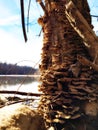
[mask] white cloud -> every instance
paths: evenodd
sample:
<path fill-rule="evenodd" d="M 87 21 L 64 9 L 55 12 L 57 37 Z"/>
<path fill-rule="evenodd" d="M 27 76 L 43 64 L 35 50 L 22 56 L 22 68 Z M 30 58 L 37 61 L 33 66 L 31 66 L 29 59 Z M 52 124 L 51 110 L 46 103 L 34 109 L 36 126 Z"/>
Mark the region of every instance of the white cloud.
<path fill-rule="evenodd" d="M 1 1 L 0 4 L 0 12 L 3 12 L 1 13 L 0 14 L 0 19 L 3 18 L 5 18 L 5 16 L 9 16 L 10 15 L 10 11 L 7 7 L 6 9 L 6 6 L 3 5 Z"/>
<path fill-rule="evenodd" d="M 36 28 L 34 24 L 34 30 L 32 30 L 33 26 L 31 27 L 30 25 L 30 29 L 28 35 L 28 42 L 26 43 L 24 42 L 22 29 L 21 25 L 20 6 L 19 0 L 13 0 L 13 2 L 9 4 L 7 2 L 11 0 L 8 0 L 5 4 L 5 1 L 3 0 L 1 1 L 0 2 L 0 11 L 3 12 L 1 16 L 0 14 L 0 62 L 14 63 L 12 64 L 18 63 L 24 65 L 29 65 L 34 66 L 36 62 L 37 62 L 40 60 L 40 56 L 42 44 L 42 39 L 43 38 L 34 36 L 37 35 L 40 31 L 36 34 L 37 31 L 35 30 L 38 30 L 38 25 Z M 36 19 L 40 14 L 38 10 L 37 9 L 36 2 L 32 2 L 30 14 L 30 21 L 32 21 L 32 19 L 37 21 L 37 19 Z M 28 8 L 27 0 L 24 2 L 26 3 L 25 10 L 27 14 L 27 6 Z M 31 61 L 27 63 L 26 61 Z M 25 62 L 20 62 L 20 61 L 24 61 Z M 25 16 L 27 15 L 26 13 Z M 35 6 L 32 6 L 33 5 Z"/>
<path fill-rule="evenodd" d="M 0 37 L 1 35 L 0 40 L 0 62 L 2 62 L 13 63 L 13 64 L 17 63 L 21 61 L 33 61 L 31 62 L 23 62 L 24 66 L 25 64 L 29 65 L 34 66 L 36 62 L 38 62 L 40 59 L 41 47 L 42 43 L 41 38 L 37 39 L 36 38 L 28 41 L 27 43 L 23 43 L 25 42 L 23 41 L 22 40 L 17 38 L 17 37 L 10 33 L 6 32 L 2 30 L 0 30 Z"/>
<path fill-rule="evenodd" d="M 7 26 L 15 24 L 20 24 L 20 16 L 18 15 L 14 16 L 16 15 L 12 16 L 2 19 L 0 19 L 0 26 Z"/>

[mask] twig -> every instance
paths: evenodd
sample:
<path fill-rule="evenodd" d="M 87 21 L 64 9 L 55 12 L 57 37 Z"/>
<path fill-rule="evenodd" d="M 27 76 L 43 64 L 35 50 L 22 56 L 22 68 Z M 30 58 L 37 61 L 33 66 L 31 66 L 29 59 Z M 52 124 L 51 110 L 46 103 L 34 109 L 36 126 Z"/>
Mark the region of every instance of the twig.
<path fill-rule="evenodd" d="M 38 4 L 39 3 L 46 15 L 48 15 L 47 9 L 45 7 L 42 1 L 41 0 L 37 0 Z"/>
<path fill-rule="evenodd" d="M 0 108 L 10 105 L 12 105 L 18 103 L 25 102 L 26 101 L 33 100 L 34 102 L 34 99 L 21 99 L 17 101 L 11 101 L 10 103 L 10 100 L 7 104 L 1 105 L 0 104 Z"/>
<path fill-rule="evenodd" d="M 24 13 L 24 0 L 20 0 L 21 12 L 21 17 L 22 25 L 23 33 L 25 41 L 26 43 L 27 41 L 27 37 L 25 28 L 25 24 Z"/>
<path fill-rule="evenodd" d="M 90 16 L 98 18 L 98 15 L 92 15 Z"/>
<path fill-rule="evenodd" d="M 29 26 L 28 28 L 29 20 L 29 16 L 30 8 L 31 0 L 29 0 L 28 10 L 27 19 L 27 33 L 29 30 Z"/>

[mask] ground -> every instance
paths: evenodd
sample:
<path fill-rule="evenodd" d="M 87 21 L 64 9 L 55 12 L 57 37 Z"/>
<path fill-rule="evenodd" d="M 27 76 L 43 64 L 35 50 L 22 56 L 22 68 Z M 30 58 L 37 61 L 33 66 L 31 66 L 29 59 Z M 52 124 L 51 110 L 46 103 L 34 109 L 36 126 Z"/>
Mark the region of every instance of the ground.
<path fill-rule="evenodd" d="M 32 109 L 25 105 L 13 104 L 15 105 L 12 105 L 6 106 L 0 109 L 0 130 L 45 130 L 44 122 L 42 118 L 37 114 L 36 110 L 32 110 Z"/>

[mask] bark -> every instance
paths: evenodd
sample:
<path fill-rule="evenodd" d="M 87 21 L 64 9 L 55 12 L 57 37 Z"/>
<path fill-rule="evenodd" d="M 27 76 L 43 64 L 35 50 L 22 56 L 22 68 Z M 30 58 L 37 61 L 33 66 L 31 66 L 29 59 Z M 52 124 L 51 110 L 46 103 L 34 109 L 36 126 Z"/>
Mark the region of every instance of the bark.
<path fill-rule="evenodd" d="M 96 72 L 95 68 L 92 64 L 88 65 L 88 61 L 92 61 L 92 58 L 87 48 L 84 44 L 82 39 L 76 32 L 70 24 L 65 14 L 65 10 L 66 0 L 61 0 L 55 1 L 45 0 L 45 6 L 47 10 L 48 14 L 47 16 L 46 12 L 43 17 L 39 18 L 38 22 L 42 25 L 43 33 L 43 38 L 42 59 L 40 67 L 41 73 L 41 82 L 42 82 L 39 88 L 43 93 L 39 106 L 39 110 L 40 114 L 42 114 L 46 122 L 47 126 L 47 127 L 52 126 L 56 129 L 59 130 L 63 129 L 68 130 L 73 129 L 77 130 L 79 129 L 84 130 L 89 129 L 88 127 L 90 126 L 90 129 L 93 130 L 93 125 L 95 128 L 94 124 L 91 124 L 90 119 L 94 115 L 89 108 L 89 107 L 93 105 L 88 103 L 90 102 L 94 102 L 96 110 L 98 110 L 97 107 L 97 103 L 98 91 L 97 87 L 98 81 L 97 82 L 98 77 L 98 73 Z M 74 4 L 78 6 L 77 7 L 90 26 L 91 27 L 92 27 L 89 7 L 87 3 L 87 0 L 73 0 Z M 86 64 L 81 63 L 82 59 L 87 60 Z M 96 113 L 94 117 L 97 121 L 97 115 L 98 111 L 93 111 Z M 80 59 L 78 58 L 83 57 Z M 87 109 L 84 108 L 86 107 Z"/>
<path fill-rule="evenodd" d="M 83 40 L 85 45 L 89 51 L 90 54 L 93 60 L 97 65 L 98 63 L 97 64 L 98 60 L 98 39 L 94 32 L 86 20 L 81 14 L 74 4 L 73 3 L 71 0 L 66 6 L 66 10 L 65 12 L 68 19 L 70 23 L 74 29 L 79 35 L 81 37 L 82 37 Z"/>

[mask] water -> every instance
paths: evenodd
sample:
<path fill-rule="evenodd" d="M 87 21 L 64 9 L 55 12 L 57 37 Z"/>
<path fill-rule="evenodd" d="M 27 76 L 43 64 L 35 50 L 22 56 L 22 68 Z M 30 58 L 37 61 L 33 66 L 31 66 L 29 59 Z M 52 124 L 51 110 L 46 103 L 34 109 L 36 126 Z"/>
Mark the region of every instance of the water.
<path fill-rule="evenodd" d="M 0 78 L 0 91 L 3 90 L 12 91 L 16 91 L 30 93 L 40 93 L 38 90 L 39 80 L 39 76 L 35 75 L 37 76 L 33 75 L 1 75 Z M 12 96 L 12 94 L 2 94 L 5 95 Z M 14 96 L 16 96 L 15 94 Z"/>

